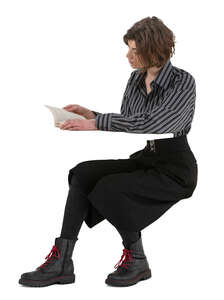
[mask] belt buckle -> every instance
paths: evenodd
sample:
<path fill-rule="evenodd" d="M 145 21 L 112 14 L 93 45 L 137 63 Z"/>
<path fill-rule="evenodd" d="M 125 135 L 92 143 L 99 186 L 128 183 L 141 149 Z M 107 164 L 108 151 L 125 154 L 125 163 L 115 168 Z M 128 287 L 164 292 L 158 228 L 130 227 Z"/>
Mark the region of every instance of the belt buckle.
<path fill-rule="evenodd" d="M 150 151 L 156 152 L 155 151 L 155 140 L 151 140 L 149 141 L 150 143 Z"/>

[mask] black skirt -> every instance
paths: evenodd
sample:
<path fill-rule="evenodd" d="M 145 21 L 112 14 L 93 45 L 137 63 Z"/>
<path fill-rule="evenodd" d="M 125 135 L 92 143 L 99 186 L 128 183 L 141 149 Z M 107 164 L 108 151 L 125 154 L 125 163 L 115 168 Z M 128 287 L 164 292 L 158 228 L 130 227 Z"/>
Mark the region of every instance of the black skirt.
<path fill-rule="evenodd" d="M 189 146 L 186 135 L 178 137 L 151 140 L 147 140 L 146 147 L 132 154 L 126 159 L 115 159 L 87 161 L 85 165 L 86 170 L 83 177 L 86 183 L 91 181 L 92 189 L 88 192 L 89 206 L 88 214 L 85 221 L 89 228 L 91 228 L 106 218 L 113 226 L 124 230 L 133 231 L 142 230 L 160 217 L 172 206 L 180 200 L 191 197 L 197 185 L 198 169 L 195 157 Z M 74 169 L 70 169 L 71 176 Z"/>

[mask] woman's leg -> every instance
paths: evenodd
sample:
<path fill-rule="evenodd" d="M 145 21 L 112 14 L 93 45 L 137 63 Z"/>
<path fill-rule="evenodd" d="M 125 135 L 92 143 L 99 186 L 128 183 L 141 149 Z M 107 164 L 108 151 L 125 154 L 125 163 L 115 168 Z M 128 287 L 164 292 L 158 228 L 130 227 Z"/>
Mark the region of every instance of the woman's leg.
<path fill-rule="evenodd" d="M 88 161 L 80 163 L 77 166 L 70 170 L 68 178 L 69 180 L 69 191 L 65 207 L 63 223 L 61 231 L 61 236 L 55 239 L 55 243 L 50 252 L 45 259 L 47 260 L 34 271 L 23 273 L 18 283 L 29 286 L 46 286 L 57 283 L 71 283 L 75 281 L 74 266 L 73 267 L 72 255 L 79 231 L 84 220 L 90 227 L 100 222 L 103 218 L 99 217 L 99 215 L 95 213 L 96 211 L 89 200 L 88 196 L 95 186 L 98 181 L 103 177 L 109 174 L 118 172 L 135 170 L 136 164 L 130 160 L 111 160 L 102 160 Z M 85 218 L 87 217 L 89 212 L 89 218 Z"/>
<path fill-rule="evenodd" d="M 77 238 L 83 222 L 87 214 L 88 210 L 88 200 L 74 176 L 73 176 L 70 187 L 65 207 L 63 223 L 60 237 L 69 239 L 73 239 Z M 123 241 L 126 248 L 127 248 L 141 237 L 141 231 L 128 231 L 119 229 L 115 227 L 119 233 Z"/>
<path fill-rule="evenodd" d="M 136 164 L 131 160 L 119 159 L 117 160 L 113 159 L 110 160 L 99 160 L 85 161 L 80 163 L 73 168 L 69 172 L 68 180 L 69 186 L 69 191 L 65 208 L 63 222 L 61 232 L 61 237 L 63 238 L 72 239 L 77 238 L 79 232 L 81 228 L 82 224 L 89 212 L 92 219 L 93 215 L 93 207 L 88 197 L 89 193 L 93 190 L 97 182 L 102 178 L 107 175 L 112 174 L 123 171 L 134 171 L 136 168 Z M 89 223 L 87 219 L 87 223 L 90 228 Z M 105 199 L 106 202 L 106 196 Z"/>
<path fill-rule="evenodd" d="M 135 231 L 131 232 L 131 231 L 122 230 L 118 228 L 115 227 L 121 236 L 122 239 L 125 247 L 126 248 L 128 249 L 131 245 L 133 243 L 137 241 L 141 236 L 141 231 Z"/>
<path fill-rule="evenodd" d="M 71 181 L 71 182 L 67 199 L 65 207 L 63 222 L 60 237 L 63 238 L 69 239 L 73 239 L 77 238 L 83 222 L 87 215 L 89 205 L 88 202 L 87 195 L 83 192 L 81 187 L 77 181 L 76 177 L 74 175 Z"/>

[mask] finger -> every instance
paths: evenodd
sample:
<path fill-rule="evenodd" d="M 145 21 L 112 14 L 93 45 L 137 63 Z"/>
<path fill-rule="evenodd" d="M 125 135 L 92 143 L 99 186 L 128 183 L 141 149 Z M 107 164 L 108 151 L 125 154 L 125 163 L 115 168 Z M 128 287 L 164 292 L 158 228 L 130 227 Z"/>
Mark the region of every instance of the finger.
<path fill-rule="evenodd" d="M 69 124 L 64 124 L 60 126 L 61 129 L 65 129 L 65 127 Z"/>
<path fill-rule="evenodd" d="M 62 128 L 67 124 L 64 123 L 60 125 L 60 128 Z"/>
<path fill-rule="evenodd" d="M 61 127 L 64 128 L 65 126 L 69 126 L 69 127 L 73 126 L 77 126 L 78 125 L 76 120 L 72 119 L 69 119 L 67 120 L 63 123 Z"/>
<path fill-rule="evenodd" d="M 61 129 L 68 129 L 74 127 L 72 126 L 75 126 L 70 123 L 63 125 Z"/>
<path fill-rule="evenodd" d="M 61 125 L 61 129 L 66 129 L 70 127 L 69 125 L 64 126 L 66 125 L 62 126 Z"/>
<path fill-rule="evenodd" d="M 71 125 L 66 127 L 63 129 L 72 130 L 77 130 L 78 128 L 78 126 L 76 125 Z"/>
<path fill-rule="evenodd" d="M 68 125 L 71 125 L 71 121 L 68 120 L 64 122 L 61 126 L 61 128 L 62 128 Z"/>
<path fill-rule="evenodd" d="M 77 131 L 75 130 L 79 130 L 77 126 L 73 127 L 71 127 L 70 130 Z"/>
<path fill-rule="evenodd" d="M 77 128 L 75 127 L 69 127 L 67 128 L 63 129 L 65 130 L 77 130 Z"/>

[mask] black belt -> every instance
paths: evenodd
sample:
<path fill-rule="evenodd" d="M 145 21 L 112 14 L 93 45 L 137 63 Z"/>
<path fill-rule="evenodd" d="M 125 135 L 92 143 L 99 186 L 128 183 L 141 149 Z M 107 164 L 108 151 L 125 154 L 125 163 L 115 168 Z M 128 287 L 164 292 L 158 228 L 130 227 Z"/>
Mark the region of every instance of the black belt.
<path fill-rule="evenodd" d="M 158 153 L 169 152 L 182 151 L 186 150 L 190 150 L 190 147 L 188 143 L 187 136 L 188 135 L 182 135 L 182 136 L 171 138 L 156 139 L 152 140 L 147 140 L 147 144 L 143 150 L 145 152 Z"/>

